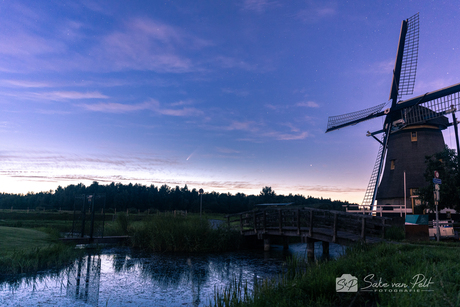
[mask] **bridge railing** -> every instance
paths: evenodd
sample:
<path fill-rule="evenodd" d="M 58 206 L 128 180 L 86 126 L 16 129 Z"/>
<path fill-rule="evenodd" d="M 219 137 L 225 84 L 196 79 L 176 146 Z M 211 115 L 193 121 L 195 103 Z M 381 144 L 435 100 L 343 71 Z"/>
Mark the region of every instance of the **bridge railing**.
<path fill-rule="evenodd" d="M 227 220 L 228 224 L 238 227 L 241 233 L 252 232 L 258 233 L 277 232 L 281 235 L 288 232 L 291 234 L 296 232 L 298 236 L 303 235 L 311 236 L 315 230 L 322 229 L 331 229 L 333 237 L 336 237 L 338 232 L 352 233 L 358 235 L 364 240 L 367 236 L 383 238 L 387 225 L 388 218 L 348 213 L 339 211 L 315 209 L 306 207 L 308 208 L 292 208 L 288 209 L 284 208 L 269 209 L 249 211 L 236 214 L 228 215 Z"/>

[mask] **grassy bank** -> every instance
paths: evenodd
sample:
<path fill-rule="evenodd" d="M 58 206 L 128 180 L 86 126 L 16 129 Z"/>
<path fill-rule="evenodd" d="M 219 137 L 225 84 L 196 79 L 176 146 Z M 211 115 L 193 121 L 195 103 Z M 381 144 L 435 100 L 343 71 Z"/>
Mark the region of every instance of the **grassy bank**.
<path fill-rule="evenodd" d="M 0 226 L 0 238 L 3 238 L 0 242 L 0 275 L 24 273 L 34 272 L 45 269 L 61 267 L 73 261 L 78 256 L 80 252 L 76 251 L 73 246 L 67 246 L 57 241 L 58 233 L 51 229 L 44 229 L 38 230 L 13 227 L 6 227 Z"/>
<path fill-rule="evenodd" d="M 460 263 L 458 259 L 459 247 L 417 246 L 406 244 L 391 244 L 386 243 L 371 246 L 367 245 L 361 245 L 347 250 L 346 255 L 336 260 L 326 262 L 306 263 L 302 260 L 294 260 L 287 264 L 284 274 L 277 279 L 265 281 L 255 287 L 254 292 L 249 292 L 244 284 L 236 283 L 221 291 L 216 295 L 213 305 L 218 306 L 460 306 Z M 340 293 L 336 291 L 336 279 L 344 274 L 350 274 L 357 277 L 359 292 Z"/>
<path fill-rule="evenodd" d="M 229 228 L 224 224 L 217 226 L 213 226 L 207 218 L 200 219 L 199 216 L 173 216 L 155 215 L 143 220 L 142 222 L 133 224 L 127 231 L 132 237 L 132 243 L 133 247 L 156 252 L 160 251 L 175 252 L 214 252 L 232 250 L 238 249 L 241 241 L 239 232 Z M 121 226 L 126 223 L 120 222 Z"/>

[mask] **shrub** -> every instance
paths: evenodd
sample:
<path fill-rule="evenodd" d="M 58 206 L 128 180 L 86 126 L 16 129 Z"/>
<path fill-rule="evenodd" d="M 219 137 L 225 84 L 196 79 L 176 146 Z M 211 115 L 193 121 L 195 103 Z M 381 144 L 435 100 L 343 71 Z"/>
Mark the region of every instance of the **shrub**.
<path fill-rule="evenodd" d="M 385 239 L 390 240 L 401 241 L 401 240 L 405 239 L 405 232 L 404 228 L 396 226 L 391 226 L 385 230 Z"/>

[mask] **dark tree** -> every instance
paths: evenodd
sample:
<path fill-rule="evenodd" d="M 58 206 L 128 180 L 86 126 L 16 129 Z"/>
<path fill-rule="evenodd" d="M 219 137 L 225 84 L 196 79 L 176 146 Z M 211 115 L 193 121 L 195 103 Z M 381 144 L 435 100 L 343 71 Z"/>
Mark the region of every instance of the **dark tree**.
<path fill-rule="evenodd" d="M 259 195 L 263 203 L 269 203 L 275 201 L 275 195 L 276 197 L 275 191 L 272 191 L 272 188 L 267 186 L 263 188 Z"/>
<path fill-rule="evenodd" d="M 422 208 L 435 209 L 433 192 L 434 190 L 434 185 L 433 180 L 435 171 L 439 171 L 439 177 L 442 181 L 440 188 L 440 194 L 439 209 L 448 208 L 452 208 L 458 211 L 460 210 L 460 185 L 458 164 L 457 155 L 453 149 L 450 149 L 446 146 L 445 150 L 431 156 L 427 156 L 425 161 L 427 166 L 424 176 L 429 184 L 420 190 L 419 192 L 422 203 Z"/>

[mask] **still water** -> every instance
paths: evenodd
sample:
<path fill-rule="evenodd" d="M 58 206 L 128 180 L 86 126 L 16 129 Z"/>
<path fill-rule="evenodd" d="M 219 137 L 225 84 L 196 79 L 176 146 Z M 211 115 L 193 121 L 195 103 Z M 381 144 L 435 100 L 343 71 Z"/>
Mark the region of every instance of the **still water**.
<path fill-rule="evenodd" d="M 293 244 L 288 251 L 283 251 L 281 247 L 275 247 L 269 252 L 255 250 L 216 254 L 189 255 L 183 254 L 148 254 L 135 251 L 128 248 L 106 248 L 96 255 L 89 254 L 79 259 L 72 265 L 57 272 L 46 271 L 32 276 L 14 276 L 11 280 L 0 282 L 0 306 L 206 306 L 210 304 L 216 289 L 221 289 L 235 280 L 247 283 L 249 290 L 253 287 L 254 283 L 263 279 L 278 276 L 282 270 L 282 265 L 288 256 L 296 255 L 302 258 L 305 254 L 305 244 Z M 337 258 L 344 250 L 340 245 L 330 244 L 330 255 Z M 321 257 L 321 246 L 319 241 L 315 247 L 315 257 Z"/>

